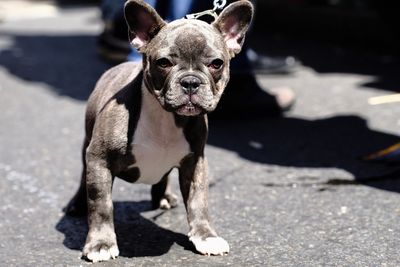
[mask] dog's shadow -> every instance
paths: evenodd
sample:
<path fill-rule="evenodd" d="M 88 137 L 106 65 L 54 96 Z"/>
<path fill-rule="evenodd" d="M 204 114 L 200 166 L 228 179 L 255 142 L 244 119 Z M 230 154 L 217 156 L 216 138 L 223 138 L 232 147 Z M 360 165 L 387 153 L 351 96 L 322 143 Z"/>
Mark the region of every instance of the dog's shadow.
<path fill-rule="evenodd" d="M 160 227 L 151 220 L 143 217 L 140 213 L 146 211 L 152 210 L 150 201 L 141 201 L 139 202 L 114 202 L 114 211 L 115 217 L 114 221 L 118 244 L 120 252 L 120 256 L 129 258 L 133 257 L 160 256 L 168 252 L 173 244 L 178 244 L 186 250 L 190 250 L 194 252 L 194 248 L 186 235 L 168 230 Z M 88 229 L 86 217 L 72 217 L 65 214 L 56 225 L 56 229 L 60 232 L 64 234 L 65 238 L 63 243 L 67 248 L 75 250 L 82 250 L 84 245 Z"/>

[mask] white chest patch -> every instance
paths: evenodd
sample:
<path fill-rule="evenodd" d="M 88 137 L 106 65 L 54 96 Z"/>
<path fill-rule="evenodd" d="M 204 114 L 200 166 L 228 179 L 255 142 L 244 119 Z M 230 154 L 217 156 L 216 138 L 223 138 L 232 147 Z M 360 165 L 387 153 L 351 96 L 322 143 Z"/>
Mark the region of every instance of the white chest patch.
<path fill-rule="evenodd" d="M 190 148 L 181 128 L 176 126 L 173 114 L 165 111 L 153 96 L 144 89 L 142 104 L 142 110 L 133 139 L 132 151 L 136 161 L 133 166 L 139 168 L 140 172 L 140 176 L 136 183 L 157 184 L 160 180 L 171 168 L 179 166 L 181 160 L 190 153 Z"/>

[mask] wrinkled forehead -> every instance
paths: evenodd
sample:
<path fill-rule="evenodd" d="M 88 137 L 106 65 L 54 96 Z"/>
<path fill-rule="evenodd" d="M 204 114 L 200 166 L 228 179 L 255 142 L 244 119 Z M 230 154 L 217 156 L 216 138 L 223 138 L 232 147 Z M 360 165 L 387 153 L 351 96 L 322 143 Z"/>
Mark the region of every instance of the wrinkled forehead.
<path fill-rule="evenodd" d="M 219 51 L 223 51 L 224 45 L 222 37 L 214 27 L 204 21 L 194 20 L 180 19 L 172 22 L 166 25 L 157 36 L 158 42 L 160 42 L 160 53 L 166 52 L 176 54 L 183 56 L 188 55 L 192 56 L 201 54 L 205 55 Z"/>

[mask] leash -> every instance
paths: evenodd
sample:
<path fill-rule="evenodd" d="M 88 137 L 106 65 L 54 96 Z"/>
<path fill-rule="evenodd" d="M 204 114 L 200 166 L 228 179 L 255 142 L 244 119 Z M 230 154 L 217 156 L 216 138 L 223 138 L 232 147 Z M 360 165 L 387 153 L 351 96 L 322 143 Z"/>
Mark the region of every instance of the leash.
<path fill-rule="evenodd" d="M 218 17 L 217 10 L 222 10 L 226 5 L 227 0 L 214 0 L 213 3 L 213 9 L 211 9 L 196 13 L 186 15 L 185 18 L 186 19 L 193 19 L 202 20 L 208 23 L 211 23 L 215 21 Z"/>

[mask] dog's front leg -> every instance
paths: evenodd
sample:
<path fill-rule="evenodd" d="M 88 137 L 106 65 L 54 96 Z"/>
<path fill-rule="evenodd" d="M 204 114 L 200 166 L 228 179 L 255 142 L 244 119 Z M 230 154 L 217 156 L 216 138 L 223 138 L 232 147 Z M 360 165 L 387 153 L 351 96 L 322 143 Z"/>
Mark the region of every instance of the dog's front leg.
<path fill-rule="evenodd" d="M 190 230 L 188 235 L 190 240 L 194 245 L 197 251 L 205 255 L 222 255 L 229 252 L 229 245 L 225 240 L 217 236 L 217 234 L 211 225 L 208 210 L 208 187 L 209 185 L 207 173 L 207 163 L 204 157 L 192 154 L 184 159 L 181 163 L 179 177 L 181 190 L 187 213 L 187 217 Z"/>
<path fill-rule="evenodd" d="M 105 162 L 101 160 L 91 160 L 87 155 L 87 169 L 86 182 L 87 190 L 88 212 L 88 218 L 89 230 L 83 252 L 83 256 L 89 260 L 95 262 L 102 261 L 106 261 L 117 257 L 119 253 L 114 226 L 113 217 L 112 189 L 113 177 Z"/>

